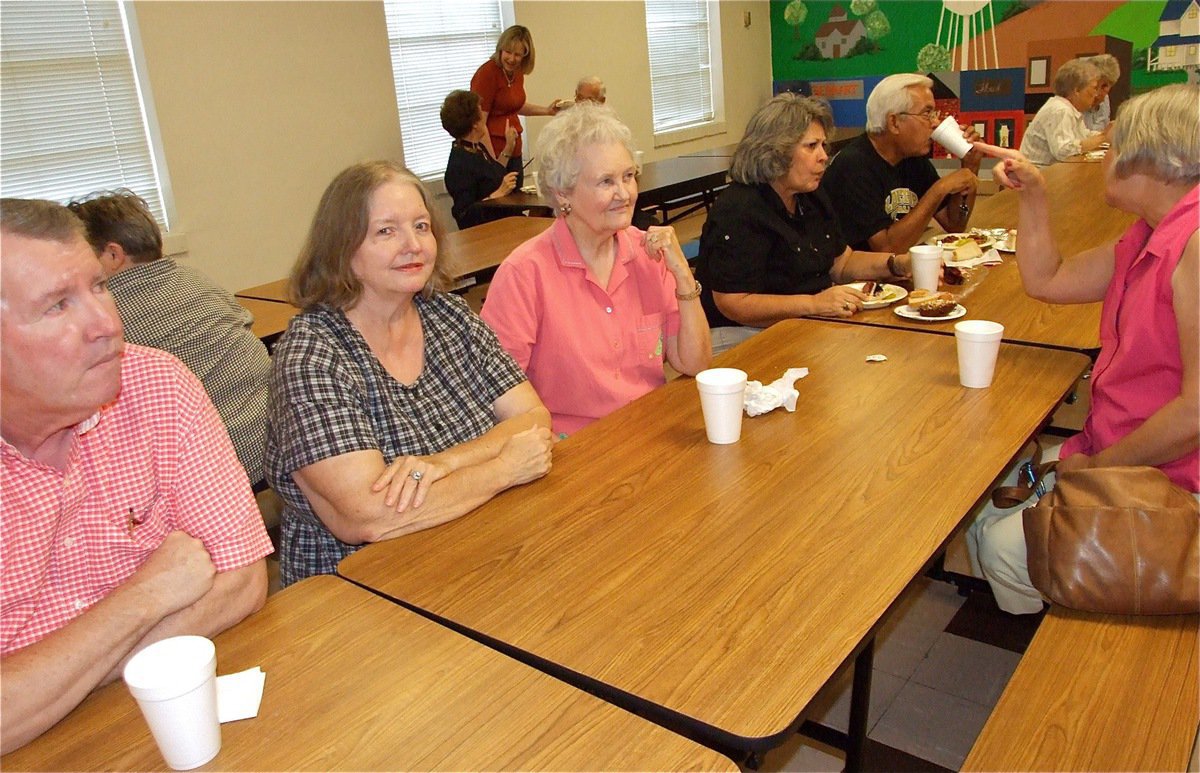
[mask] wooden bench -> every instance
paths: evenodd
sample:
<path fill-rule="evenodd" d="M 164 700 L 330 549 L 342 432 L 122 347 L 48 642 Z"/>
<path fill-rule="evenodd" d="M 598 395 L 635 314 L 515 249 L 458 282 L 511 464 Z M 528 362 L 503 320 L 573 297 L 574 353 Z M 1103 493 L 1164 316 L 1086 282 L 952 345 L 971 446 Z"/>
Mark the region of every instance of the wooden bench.
<path fill-rule="evenodd" d="M 1086 613 L 1055 606 L 1048 612 L 964 764 L 962 771 L 1027 771 L 1072 770 L 1083 771 L 1186 770 L 1200 719 L 1200 676 L 1197 651 L 1200 616 L 1117 616 Z"/>

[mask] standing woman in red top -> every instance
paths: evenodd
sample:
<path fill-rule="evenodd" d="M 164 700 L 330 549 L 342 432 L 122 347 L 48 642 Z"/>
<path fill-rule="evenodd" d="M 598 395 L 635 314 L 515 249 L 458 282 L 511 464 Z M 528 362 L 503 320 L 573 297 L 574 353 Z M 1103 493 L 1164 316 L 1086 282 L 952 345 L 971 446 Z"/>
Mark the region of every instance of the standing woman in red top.
<path fill-rule="evenodd" d="M 515 25 L 506 29 L 499 37 L 494 55 L 478 68 L 471 81 L 471 90 L 480 96 L 480 106 L 483 111 L 493 150 L 498 160 L 511 172 L 517 172 L 517 188 L 523 185 L 523 169 L 520 115 L 529 116 L 553 116 L 564 106 L 557 98 L 548 107 L 527 103 L 523 77 L 533 72 L 535 61 L 535 52 L 531 34 L 525 26 Z M 510 128 L 517 133 L 516 143 L 510 154 L 506 150 L 506 133 Z"/>

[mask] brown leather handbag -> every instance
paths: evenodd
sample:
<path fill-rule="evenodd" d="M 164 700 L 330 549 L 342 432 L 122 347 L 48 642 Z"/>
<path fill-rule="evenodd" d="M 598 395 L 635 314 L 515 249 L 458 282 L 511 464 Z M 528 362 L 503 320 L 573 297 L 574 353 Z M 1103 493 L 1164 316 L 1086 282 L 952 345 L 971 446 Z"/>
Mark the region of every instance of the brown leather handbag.
<path fill-rule="evenodd" d="M 1161 470 L 1153 467 L 1117 467 L 1076 470 L 1058 476 L 1054 488 L 1022 513 L 1031 583 L 1054 603 L 1081 610 L 1117 614 L 1184 614 L 1200 612 L 1200 507 L 1195 496 L 1173 484 Z"/>

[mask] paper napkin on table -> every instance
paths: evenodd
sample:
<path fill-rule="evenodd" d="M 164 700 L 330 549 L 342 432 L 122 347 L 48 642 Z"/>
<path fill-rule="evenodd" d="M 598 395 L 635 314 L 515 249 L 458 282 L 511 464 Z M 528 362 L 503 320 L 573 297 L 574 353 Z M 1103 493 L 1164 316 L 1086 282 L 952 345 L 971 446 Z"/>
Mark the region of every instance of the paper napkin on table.
<path fill-rule="evenodd" d="M 794 382 L 807 376 L 810 371 L 806 368 L 790 368 L 777 380 L 766 386 L 757 381 L 747 381 L 744 397 L 745 414 L 752 417 L 763 414 L 782 406 L 789 412 L 794 412 L 799 394 L 794 387 Z"/>
<path fill-rule="evenodd" d="M 219 722 L 223 723 L 257 717 L 265 684 L 265 674 L 259 666 L 244 671 L 217 677 L 216 681 L 217 693 L 218 715 Z"/>
<path fill-rule="evenodd" d="M 945 265 L 958 268 L 970 268 L 982 265 L 998 265 L 1003 263 L 1003 259 L 997 250 L 994 247 L 989 249 L 980 256 L 959 261 L 957 260 L 946 260 Z"/>

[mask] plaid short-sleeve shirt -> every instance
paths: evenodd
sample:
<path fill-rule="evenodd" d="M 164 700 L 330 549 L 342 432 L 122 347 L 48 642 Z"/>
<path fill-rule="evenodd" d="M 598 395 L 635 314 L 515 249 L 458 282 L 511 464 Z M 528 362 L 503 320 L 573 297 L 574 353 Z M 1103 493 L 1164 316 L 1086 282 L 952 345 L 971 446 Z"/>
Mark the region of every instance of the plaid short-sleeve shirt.
<path fill-rule="evenodd" d="M 371 352 L 363 337 L 340 310 L 321 307 L 295 317 L 274 352 L 266 463 L 266 477 L 283 501 L 280 541 L 281 580 L 284 586 L 314 574 L 333 573 L 339 561 L 360 547 L 341 542 L 324 526 L 291 476 L 297 470 L 327 458 L 361 450 L 379 450 L 387 462 L 403 455 L 429 455 L 482 436 L 495 425 L 494 402 L 527 378 L 498 342 L 493 333 L 458 296 L 436 293 L 430 298 L 415 297 L 424 332 L 425 360 L 423 371 L 411 386 L 396 381 Z"/>
<path fill-rule="evenodd" d="M 249 565 L 273 551 L 247 479 L 219 417 L 198 380 L 177 359 L 163 352 L 127 344 L 122 358 L 121 389 L 118 399 L 78 426 L 65 472 L 28 459 L 8 442 L 0 442 L 3 478 L 0 482 L 0 655 L 30 645 L 75 618 L 127 580 L 172 531 L 180 529 L 203 542 L 219 572 Z"/>

